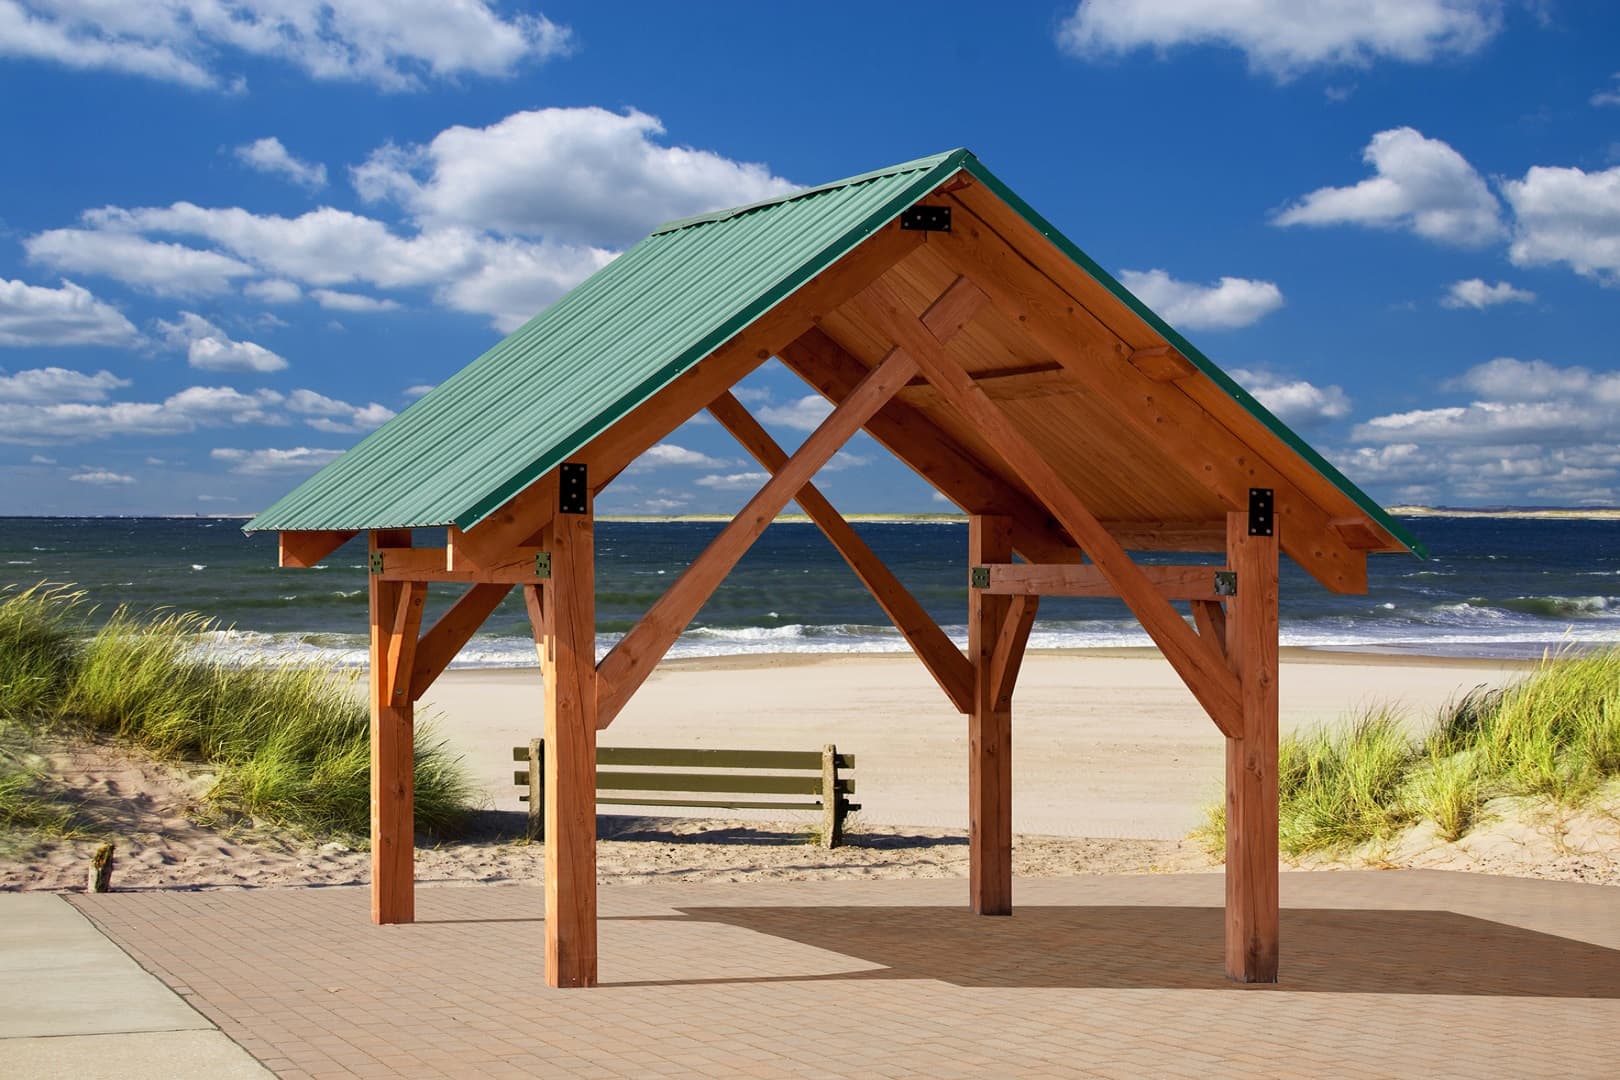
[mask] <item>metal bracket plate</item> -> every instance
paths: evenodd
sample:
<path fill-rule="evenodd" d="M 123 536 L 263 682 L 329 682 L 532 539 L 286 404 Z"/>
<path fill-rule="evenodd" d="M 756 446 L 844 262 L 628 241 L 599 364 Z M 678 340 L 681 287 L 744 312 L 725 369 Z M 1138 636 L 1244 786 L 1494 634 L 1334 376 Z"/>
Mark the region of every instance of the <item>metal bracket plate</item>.
<path fill-rule="evenodd" d="M 541 579 L 550 579 L 552 575 L 552 568 L 551 553 L 547 551 L 540 551 L 535 554 L 535 577 Z"/>
<path fill-rule="evenodd" d="M 970 579 L 971 588 L 982 589 L 990 587 L 990 571 L 988 566 L 976 566 L 971 568 Z"/>
<path fill-rule="evenodd" d="M 378 551 L 370 553 L 369 558 L 369 563 L 370 573 L 374 575 L 379 575 L 383 573 L 385 561 L 383 552 Z"/>
<path fill-rule="evenodd" d="M 1238 591 L 1237 575 L 1235 571 L 1216 571 L 1213 576 L 1213 592 L 1219 596 L 1236 596 Z"/>
<path fill-rule="evenodd" d="M 559 509 L 562 514 L 586 514 L 588 509 L 587 466 L 582 463 L 564 463 L 559 466 Z"/>
<path fill-rule="evenodd" d="M 951 206 L 915 205 L 901 212 L 900 219 L 901 229 L 909 231 L 944 232 L 951 232 Z"/>
<path fill-rule="evenodd" d="M 1274 532 L 1274 489 L 1262 488 L 1249 488 L 1248 536 L 1272 536 Z"/>

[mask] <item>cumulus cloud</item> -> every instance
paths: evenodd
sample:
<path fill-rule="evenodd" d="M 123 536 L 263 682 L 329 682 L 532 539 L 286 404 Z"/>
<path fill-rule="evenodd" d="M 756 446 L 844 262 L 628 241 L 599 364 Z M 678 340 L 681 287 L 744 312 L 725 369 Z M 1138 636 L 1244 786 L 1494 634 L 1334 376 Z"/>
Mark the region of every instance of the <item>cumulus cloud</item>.
<path fill-rule="evenodd" d="M 1181 329 L 1232 329 L 1251 325 L 1282 306 L 1285 302 L 1281 290 L 1273 282 L 1226 276 L 1210 286 L 1173 279 L 1165 270 L 1153 269 L 1145 272 L 1123 270 L 1120 276 L 1126 287 L 1169 323 Z"/>
<path fill-rule="evenodd" d="M 630 471 L 639 471 L 662 467 L 689 467 L 711 469 L 722 468 L 732 463 L 673 443 L 659 443 L 643 453 L 630 467 Z"/>
<path fill-rule="evenodd" d="M 90 374 L 58 367 L 49 367 L 21 371 L 11 375 L 0 373 L 0 402 L 43 404 L 63 402 L 91 402 L 104 400 L 112 390 L 128 386 L 130 382 L 105 370 Z"/>
<path fill-rule="evenodd" d="M 1605 106 L 1620 106 L 1620 73 L 1615 73 L 1612 79 L 1613 84 L 1611 87 L 1594 92 L 1590 99 L 1590 104 L 1600 107 Z"/>
<path fill-rule="evenodd" d="M 1376 133 L 1362 155 L 1376 174 L 1351 186 L 1319 188 L 1275 215 L 1274 224 L 1323 226 L 1344 224 L 1408 230 L 1422 237 L 1452 246 L 1478 248 L 1499 240 L 1505 235 L 1499 204 L 1482 177 L 1454 148 L 1440 140 L 1427 138 L 1411 127 L 1401 127 Z"/>
<path fill-rule="evenodd" d="M 259 172 L 280 176 L 298 185 L 312 189 L 324 187 L 327 181 L 327 171 L 324 164 L 308 162 L 293 156 L 277 137 L 266 137 L 236 147 L 234 153 L 238 160 Z"/>
<path fill-rule="evenodd" d="M 1230 375 L 1270 411 L 1290 426 L 1309 427 L 1348 416 L 1351 405 L 1350 399 L 1339 385 L 1319 386 L 1304 379 L 1293 379 L 1271 372 L 1254 370 L 1234 369 Z"/>
<path fill-rule="evenodd" d="M 129 485 L 135 483 L 134 477 L 104 469 L 87 468 L 68 477 L 71 481 L 98 486 L 112 486 Z"/>
<path fill-rule="evenodd" d="M 355 313 L 373 313 L 397 310 L 401 307 L 398 302 L 390 299 L 328 289 L 316 289 L 311 291 L 310 296 L 324 309 Z"/>
<path fill-rule="evenodd" d="M 699 486 L 711 489 L 724 491 L 757 489 L 770 479 L 769 473 L 754 471 L 746 471 L 727 474 L 711 474 L 700 477 L 694 482 Z"/>
<path fill-rule="evenodd" d="M 760 164 L 735 161 L 710 151 L 659 144 L 665 128 L 657 118 L 633 109 L 618 113 L 595 107 L 551 108 L 515 113 L 485 128 L 449 127 L 423 146 L 383 146 L 353 172 L 354 185 L 366 200 L 396 200 L 426 225 L 469 227 L 588 246 L 625 245 L 664 221 L 780 195 L 797 187 Z"/>
<path fill-rule="evenodd" d="M 102 275 L 143 291 L 166 296 L 191 296 L 219 294 L 232 290 L 235 280 L 255 275 L 256 269 L 236 258 L 171 242 L 151 240 L 128 231 L 66 228 L 45 231 L 24 239 L 24 247 L 30 259 L 61 271 Z"/>
<path fill-rule="evenodd" d="M 394 411 L 376 402 L 358 406 L 305 389 L 297 389 L 287 396 L 286 403 L 287 410 L 303 417 L 307 425 L 321 431 L 337 433 L 348 433 L 372 430 L 393 417 Z"/>
<path fill-rule="evenodd" d="M 299 446 L 292 448 L 267 448 L 251 450 L 235 448 L 215 448 L 210 455 L 214 460 L 230 463 L 230 472 L 247 475 L 264 475 L 312 472 L 340 456 L 341 450 L 319 449 Z"/>
<path fill-rule="evenodd" d="M 195 386 L 183 390 L 159 402 L 90 402 L 0 403 L 0 443 L 35 445 L 78 442 L 127 435 L 170 435 L 187 433 L 201 428 L 248 424 L 279 424 L 287 422 L 277 409 L 283 395 L 267 389 L 246 394 L 229 387 Z"/>
<path fill-rule="evenodd" d="M 288 367 L 287 361 L 276 353 L 253 342 L 233 340 L 219 327 L 193 312 L 183 311 L 176 322 L 158 321 L 157 326 L 169 345 L 186 350 L 189 365 L 195 368 L 221 371 L 274 372 Z"/>
<path fill-rule="evenodd" d="M 1086 57 L 1128 53 L 1146 47 L 1163 52 L 1179 46 L 1214 45 L 1236 48 L 1245 54 L 1251 68 L 1284 80 L 1315 67 L 1364 67 L 1377 60 L 1423 62 L 1447 55 L 1465 55 L 1477 51 L 1501 29 L 1500 0 L 1166 0 L 1082 0 L 1058 30 L 1058 42 L 1065 50 Z"/>
<path fill-rule="evenodd" d="M 281 279 L 270 279 L 251 282 L 243 286 L 242 292 L 246 297 L 268 303 L 283 304 L 296 302 L 302 298 L 304 292 L 297 283 Z"/>
<path fill-rule="evenodd" d="M 1545 361 L 1498 358 L 1473 367 L 1445 387 L 1472 396 L 1466 403 L 1405 411 L 1375 417 L 1356 427 L 1352 437 L 1359 443 L 1340 456 L 1346 470 L 1362 481 L 1389 486 L 1404 500 L 1433 501 L 1613 504 L 1620 500 L 1620 451 L 1611 434 L 1620 423 L 1620 371 L 1601 372 L 1580 366 L 1559 366 Z"/>
<path fill-rule="evenodd" d="M 1493 285 L 1488 284 L 1481 278 L 1456 281 L 1450 286 L 1446 295 L 1441 301 L 1442 306 L 1455 309 L 1465 308 L 1482 309 L 1507 303 L 1527 303 L 1536 300 L 1535 292 L 1518 288 L 1505 281 L 1499 281 Z"/>
<path fill-rule="evenodd" d="M 1516 265 L 1531 266 L 1564 263 L 1577 272 L 1609 286 L 1620 285 L 1620 167 L 1589 173 L 1579 168 L 1538 166 L 1530 168 L 1523 179 L 1505 181 L 1502 190 L 1516 217 L 1510 257 Z"/>
<path fill-rule="evenodd" d="M 144 0 L 139 3 L 87 3 L 82 0 L 0 0 L 0 54 L 51 62 L 79 70 L 110 70 L 203 89 L 242 89 L 244 81 L 219 69 L 217 62 L 231 55 L 282 60 L 318 80 L 364 82 L 395 92 L 465 75 L 509 76 L 525 65 L 567 52 L 570 31 L 538 14 L 502 17 L 484 0 L 405 0 L 332 2 L 323 0 Z"/>
<path fill-rule="evenodd" d="M 777 425 L 794 430 L 809 432 L 815 430 L 832 411 L 832 405 L 824 398 L 818 395 L 808 395 L 785 404 L 764 406 L 757 411 L 758 419 L 764 423 Z"/>
<path fill-rule="evenodd" d="M 58 288 L 31 285 L 19 280 L 0 279 L 0 346 L 116 346 L 133 344 L 139 337 L 136 329 L 120 311 L 95 297 L 86 289 L 64 279 Z"/>

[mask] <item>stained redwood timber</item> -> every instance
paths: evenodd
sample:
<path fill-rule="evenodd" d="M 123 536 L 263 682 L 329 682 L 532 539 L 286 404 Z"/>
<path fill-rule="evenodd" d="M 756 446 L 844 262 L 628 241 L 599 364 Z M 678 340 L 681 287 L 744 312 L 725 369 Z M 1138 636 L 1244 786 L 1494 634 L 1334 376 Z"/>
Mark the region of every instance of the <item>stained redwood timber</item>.
<path fill-rule="evenodd" d="M 1038 609 L 1039 597 L 1031 594 L 1013 597 L 998 633 L 991 665 L 991 699 L 996 709 L 1010 710 L 1017 679 Z"/>
<path fill-rule="evenodd" d="M 1127 361 L 1133 346 L 1008 242 L 1004 235 L 974 212 L 979 207 L 998 216 L 997 225 L 1016 229 L 995 199 L 984 201 L 981 189 L 969 188 L 951 197 L 956 206 L 951 233 L 934 235 L 929 252 L 984 289 L 992 304 L 1059 362 L 1068 365 L 1088 391 L 1113 403 L 1117 414 L 1176 458 L 1188 476 L 1200 481 L 1232 509 L 1246 506 L 1249 486 L 1271 487 L 1290 518 L 1284 534 L 1287 554 L 1328 589 L 1342 593 L 1366 592 L 1366 553 L 1351 550 L 1329 526 L 1327 513 L 1186 393 L 1188 387 L 1208 381 L 1198 377 L 1158 383 Z M 1025 226 L 1021 231 L 1045 248 L 1048 242 Z"/>
<path fill-rule="evenodd" d="M 916 361 L 898 349 L 881 362 L 821 424 L 745 506 L 601 662 L 598 669 L 597 725 L 607 727 L 744 553 L 801 488 L 917 370 Z"/>
<path fill-rule="evenodd" d="M 414 711 L 410 702 L 398 703 L 394 696 L 399 681 L 410 682 L 403 649 L 396 645 L 396 635 L 410 628 L 409 605 L 402 603 L 404 586 L 371 577 L 369 591 L 370 655 L 370 697 L 372 920 L 379 925 L 414 922 Z M 379 530 L 368 534 L 370 551 L 393 550 L 410 545 L 410 530 Z"/>
<path fill-rule="evenodd" d="M 457 548 L 452 545 L 445 548 L 415 548 L 385 553 L 383 570 L 380 575 L 384 580 L 400 581 L 482 583 L 516 585 L 536 582 L 541 575 L 536 568 L 536 556 L 544 553 L 544 549 L 537 546 L 519 546 L 505 553 L 484 555 L 475 565 L 464 554 L 457 559 Z M 454 563 L 458 568 L 449 568 Z"/>
<path fill-rule="evenodd" d="M 1026 557 L 1046 562 L 1080 561 L 1083 555 L 1046 511 L 1019 490 L 991 472 L 919 410 L 897 399 L 886 404 L 866 425 L 867 432 L 965 512 L 1006 516 L 1014 522 L 1014 548 Z M 819 328 L 807 332 L 781 351 L 780 360 L 835 405 L 844 399 L 870 369 Z M 1224 524 L 1220 533 L 1224 544 Z"/>
<path fill-rule="evenodd" d="M 312 568 L 358 534 L 355 530 L 284 531 L 278 532 L 278 545 L 279 565 L 284 568 Z"/>
<path fill-rule="evenodd" d="M 1225 952 L 1227 976 L 1239 982 L 1276 982 L 1278 973 L 1279 929 L 1278 835 L 1278 536 L 1249 536 L 1247 512 L 1229 514 L 1229 560 L 1240 577 L 1239 593 L 1229 601 L 1227 654 L 1239 679 L 1243 723 L 1239 737 L 1226 739 L 1226 785 Z"/>
<path fill-rule="evenodd" d="M 813 483 L 807 483 L 792 497 L 828 538 L 908 642 L 958 711 L 965 713 L 971 711 L 973 671 L 969 661 L 917 601 Z M 710 404 L 709 411 L 765 469 L 774 474 L 782 469 L 790 456 L 729 391 Z"/>
<path fill-rule="evenodd" d="M 1048 565 L 1021 563 L 987 565 L 989 582 L 984 591 L 1004 595 L 1045 595 L 1083 597 L 1114 597 L 1118 595 L 1114 586 L 1095 564 L 1073 565 Z M 1166 600 L 1219 600 L 1213 576 L 1227 568 L 1212 566 L 1175 566 L 1142 564 L 1137 568 Z"/>
<path fill-rule="evenodd" d="M 586 513 L 558 513 L 547 533 L 553 553 L 553 576 L 545 584 L 524 586 L 525 598 L 540 654 L 545 697 L 544 813 L 546 982 L 552 987 L 589 987 L 597 984 L 596 787 L 596 700 L 594 570 L 594 519 L 587 494 Z"/>
<path fill-rule="evenodd" d="M 863 291 L 857 301 L 864 314 L 900 348 L 910 352 L 923 372 L 955 409 L 984 433 L 995 450 L 1077 540 L 1142 625 L 1220 729 L 1230 736 L 1239 731 L 1237 682 L 1215 649 L 1201 640 L 1095 518 L 1054 467 L 940 345 L 887 283 L 880 280 Z"/>
<path fill-rule="evenodd" d="M 447 610 L 435 622 L 418 643 L 414 670 L 410 683 L 410 700 L 414 702 L 420 699 L 477 630 L 502 602 L 513 586 L 509 584 L 474 584 Z"/>
<path fill-rule="evenodd" d="M 1003 639 L 1010 603 L 1009 599 L 972 588 L 969 598 L 969 651 L 975 675 L 973 708 L 969 716 L 969 797 L 970 907 L 979 915 L 1011 915 L 1012 906 L 1011 841 L 1011 706 L 1002 703 L 995 662 L 998 643 Z M 969 559 L 973 566 L 1010 559 L 1012 546 L 1010 522 L 1005 517 L 976 515 L 969 519 Z"/>
<path fill-rule="evenodd" d="M 594 495 L 633 461 L 790 342 L 811 328 L 824 311 L 832 310 L 921 244 L 927 234 L 899 229 L 896 223 L 879 230 L 748 327 L 591 441 L 570 459 L 587 465 Z M 470 561 L 495 557 L 515 546 L 532 543 L 551 518 L 555 507 L 553 470 L 471 529 L 459 531 L 460 548 Z"/>
<path fill-rule="evenodd" d="M 1190 603 L 1195 625 L 1201 638 L 1215 645 L 1224 657 L 1227 649 L 1227 622 L 1224 604 L 1221 600 L 1195 600 Z"/>
<path fill-rule="evenodd" d="M 1375 529 L 1366 518 L 1342 518 L 1332 520 L 1330 524 L 1347 546 L 1354 550 L 1367 551 L 1380 550 L 1386 543 L 1379 531 Z"/>
<path fill-rule="evenodd" d="M 1128 362 L 1145 376 L 1155 382 L 1169 382 L 1189 377 L 1197 373 L 1197 369 L 1190 361 L 1168 345 L 1158 346 L 1149 346 L 1132 350 L 1127 356 Z"/>
<path fill-rule="evenodd" d="M 1104 521 L 1104 526 L 1120 545 L 1128 550 L 1225 553 L 1226 532 L 1224 520 L 1204 521 L 1119 521 Z"/>

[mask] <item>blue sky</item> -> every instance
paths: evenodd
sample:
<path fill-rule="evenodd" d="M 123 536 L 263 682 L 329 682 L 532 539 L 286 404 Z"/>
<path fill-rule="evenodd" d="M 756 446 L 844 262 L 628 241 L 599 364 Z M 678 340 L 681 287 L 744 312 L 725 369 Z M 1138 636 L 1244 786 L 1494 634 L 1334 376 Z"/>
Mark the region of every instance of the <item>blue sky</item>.
<path fill-rule="evenodd" d="M 665 219 L 739 203 L 963 145 L 1385 503 L 1616 505 L 1620 492 L 1620 5 L 1566 0 L 1092 0 L 1079 3 L 784 5 L 212 0 L 0 0 L 0 133 L 0 513 L 248 513 L 259 509 Z M 602 512 L 721 512 L 739 506 L 762 478 L 715 424 L 687 424 L 603 496 Z M 945 510 L 926 487 L 863 435 L 821 480 L 844 511 Z M 773 363 L 746 383 L 747 401 L 789 446 L 823 413 L 809 389 Z"/>

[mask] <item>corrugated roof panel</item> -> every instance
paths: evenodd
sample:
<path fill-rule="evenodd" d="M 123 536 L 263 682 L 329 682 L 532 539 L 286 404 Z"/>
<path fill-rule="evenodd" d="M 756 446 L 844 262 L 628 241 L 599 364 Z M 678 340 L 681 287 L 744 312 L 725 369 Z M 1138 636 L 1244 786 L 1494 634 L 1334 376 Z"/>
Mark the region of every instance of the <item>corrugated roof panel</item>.
<path fill-rule="evenodd" d="M 364 529 L 451 524 L 470 527 L 760 316 L 958 168 L 966 152 L 957 150 L 751 207 L 669 224 L 620 256 L 248 523 L 248 530 Z"/>

